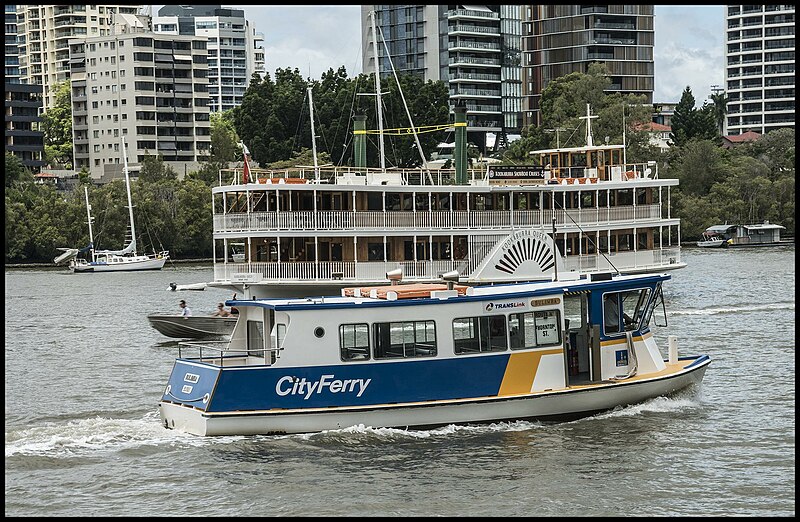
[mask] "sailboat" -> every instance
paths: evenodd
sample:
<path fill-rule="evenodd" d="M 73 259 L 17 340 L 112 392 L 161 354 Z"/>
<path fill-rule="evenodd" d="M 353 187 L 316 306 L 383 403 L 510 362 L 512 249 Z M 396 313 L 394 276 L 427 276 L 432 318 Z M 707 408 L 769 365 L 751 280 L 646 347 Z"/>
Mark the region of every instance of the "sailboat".
<path fill-rule="evenodd" d="M 122 146 L 124 171 L 127 193 L 131 238 L 127 246 L 121 250 L 95 250 L 93 242 L 91 208 L 88 198 L 88 189 L 84 186 L 86 202 L 89 233 L 89 245 L 83 249 L 61 248 L 64 253 L 54 259 L 55 264 L 59 264 L 69 260 L 71 270 L 75 273 L 156 270 L 162 269 L 169 256 L 169 252 L 165 250 L 154 254 L 137 254 L 137 247 L 126 150 L 124 138 L 122 138 Z M 88 258 L 79 258 L 78 255 L 84 253 L 88 254 Z"/>

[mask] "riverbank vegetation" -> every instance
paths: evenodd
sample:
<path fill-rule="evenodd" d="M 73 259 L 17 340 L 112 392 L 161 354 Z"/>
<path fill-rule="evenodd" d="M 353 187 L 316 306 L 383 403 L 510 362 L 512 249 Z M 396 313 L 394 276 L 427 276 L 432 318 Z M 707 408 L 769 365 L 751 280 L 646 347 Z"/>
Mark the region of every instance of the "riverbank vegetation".
<path fill-rule="evenodd" d="M 698 108 L 689 88 L 684 91 L 673 121 L 672 148 L 663 153 L 649 142 L 649 136 L 638 123 L 650 121 L 652 109 L 635 95 L 605 94 L 608 80 L 603 67 L 591 67 L 588 74 L 574 73 L 549 83 L 542 97 L 543 126 L 524 130 L 522 139 L 512 143 L 502 156 L 504 164 L 530 163 L 530 149 L 583 145 L 587 101 L 598 118 L 593 123 L 594 136 L 608 137 L 608 143 L 622 143 L 623 120 L 629 161 L 657 160 L 659 177 L 678 178 L 681 184 L 671 194 L 673 214 L 681 219 L 682 240 L 695 240 L 710 225 L 725 223 L 758 223 L 766 220 L 786 226 L 786 236 L 795 236 L 795 129 L 775 130 L 755 141 L 724 149 L 719 132 L 720 104 L 708 103 Z M 241 157 L 240 140 L 249 146 L 254 163 L 263 167 L 285 168 L 293 164 L 312 165 L 310 121 L 307 112 L 307 86 L 313 87 L 319 163 L 352 164 L 352 114 L 361 113 L 367 115 L 367 129 L 377 129 L 373 96 L 357 96 L 374 91 L 371 74 L 348 79 L 345 68 L 323 74 L 320 80 L 306 81 L 297 70 L 276 70 L 275 79 L 254 77 L 240 107 L 212 117 L 212 153 L 202 168 L 181 178 L 157 156 L 146 157 L 131 190 L 140 242 L 149 249 L 168 249 L 174 259 L 212 257 L 211 187 L 218 183 L 218 171 Z M 17 158 L 6 152 L 5 205 L 5 263 L 50 262 L 61 247 L 83 247 L 89 242 L 83 189 L 61 192 L 52 184 L 38 184 Z M 95 187 L 84 171 L 79 186 L 88 183 L 95 243 L 100 248 L 119 248 L 123 243 L 128 222 L 124 179 Z M 447 84 L 400 76 L 402 90 L 416 127 L 439 125 L 448 122 Z M 387 166 L 414 167 L 421 162 L 411 134 L 387 137 Z M 409 127 L 404 104 L 393 78 L 384 81 L 387 128 Z M 421 144 L 428 157 L 446 134 L 441 130 L 420 135 Z M 370 139 L 368 165 L 379 165 L 375 143 Z M 64 127 L 53 118 L 49 125 L 60 133 Z"/>

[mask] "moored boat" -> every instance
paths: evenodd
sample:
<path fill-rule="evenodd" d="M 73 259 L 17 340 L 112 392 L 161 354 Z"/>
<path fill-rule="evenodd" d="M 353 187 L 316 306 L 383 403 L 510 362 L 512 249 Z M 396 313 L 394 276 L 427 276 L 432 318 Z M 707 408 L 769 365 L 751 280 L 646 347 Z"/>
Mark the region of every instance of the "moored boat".
<path fill-rule="evenodd" d="M 68 248 L 59 248 L 64 252 L 54 259 L 55 264 L 69 262 L 69 267 L 73 273 L 88 273 L 134 271 L 161 270 L 169 257 L 169 252 L 164 250 L 150 254 L 141 254 L 137 252 L 137 245 L 126 150 L 124 138 L 122 138 L 122 148 L 124 172 L 127 194 L 130 238 L 127 245 L 122 250 L 95 250 L 92 229 L 93 218 L 91 212 L 88 195 L 88 189 L 84 187 L 89 233 L 89 245 L 82 249 Z M 79 257 L 84 253 L 86 257 Z"/>
<path fill-rule="evenodd" d="M 782 230 L 786 230 L 784 226 L 764 221 L 763 223 L 753 224 L 715 225 L 706 229 L 703 234 L 704 240 L 696 244 L 705 247 L 756 247 L 790 245 L 793 241 L 782 240 L 780 236 Z M 724 244 L 718 244 L 719 240 Z"/>
<path fill-rule="evenodd" d="M 159 406 L 163 426 L 199 435 L 241 435 L 313 432 L 361 424 L 374 427 L 427 428 L 450 424 L 481 423 L 515 419 L 572 419 L 675 392 L 700 383 L 711 359 L 705 355 L 678 357 L 676 340 L 670 337 L 669 358 L 662 357 L 649 325 L 661 314 L 667 323 L 662 284 L 671 278 L 666 274 L 572 276 L 553 281 L 457 288 L 452 281 L 458 276 L 450 272 L 448 286 L 419 284 L 345 289 L 340 296 L 264 299 L 250 296 L 226 303 L 240 309 L 240 318 L 229 341 L 213 345 L 209 343 L 182 343 Z"/>
<path fill-rule="evenodd" d="M 230 336 L 236 324 L 238 317 L 234 316 L 223 317 L 215 316 L 188 316 L 149 314 L 147 318 L 151 326 L 165 336 L 182 339 L 210 339 Z"/>
<path fill-rule="evenodd" d="M 696 243 L 698 247 L 711 248 L 723 248 L 728 246 L 728 240 L 718 235 L 709 229 L 701 235 L 704 238 Z"/>

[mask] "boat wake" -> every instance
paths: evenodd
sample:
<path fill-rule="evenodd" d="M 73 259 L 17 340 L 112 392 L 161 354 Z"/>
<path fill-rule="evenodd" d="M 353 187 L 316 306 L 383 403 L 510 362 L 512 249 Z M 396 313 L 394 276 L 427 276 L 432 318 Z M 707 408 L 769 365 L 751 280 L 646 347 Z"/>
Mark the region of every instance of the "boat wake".
<path fill-rule="evenodd" d="M 795 310 L 795 302 L 779 302 L 760 305 L 749 305 L 722 307 L 716 307 L 693 310 L 680 310 L 671 312 L 669 316 L 694 315 L 711 315 L 735 313 L 741 313 L 780 310 Z"/>
<path fill-rule="evenodd" d="M 279 437 L 297 440 L 340 442 L 348 443 L 377 441 L 384 442 L 389 441 L 431 439 L 459 434 L 479 434 L 497 432 L 512 432 L 529 430 L 541 426 L 538 422 L 515 421 L 511 422 L 502 422 L 480 425 L 450 425 L 428 430 L 411 430 L 396 428 L 376 428 L 362 424 L 337 430 L 328 430 L 316 433 L 285 435 Z"/>
<path fill-rule="evenodd" d="M 689 396 L 688 394 L 695 392 L 687 390 L 678 395 L 670 397 L 657 397 L 642 403 L 623 407 L 618 407 L 608 412 L 600 413 L 588 418 L 589 419 L 603 420 L 624 417 L 630 417 L 650 413 L 667 413 L 682 412 L 700 407 L 701 403 L 695 395 Z"/>
<path fill-rule="evenodd" d="M 176 444 L 194 446 L 207 445 L 211 442 L 229 442 L 242 437 L 203 438 L 161 427 L 158 412 L 150 412 L 140 419 L 119 419 L 98 417 L 62 422 L 47 422 L 37 427 L 7 431 L 5 435 L 5 457 L 24 456 L 34 456 L 52 458 L 81 458 L 122 451 Z"/>

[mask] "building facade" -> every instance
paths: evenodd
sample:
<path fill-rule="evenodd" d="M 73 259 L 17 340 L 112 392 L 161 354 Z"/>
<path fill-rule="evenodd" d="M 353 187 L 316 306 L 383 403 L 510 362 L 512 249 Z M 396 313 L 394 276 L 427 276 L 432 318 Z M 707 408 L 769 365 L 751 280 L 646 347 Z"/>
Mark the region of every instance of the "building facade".
<path fill-rule="evenodd" d="M 15 155 L 33 172 L 38 172 L 44 164 L 43 159 L 44 144 L 43 134 L 39 129 L 40 118 L 39 113 L 42 107 L 41 86 L 7 82 L 5 82 L 5 150 Z"/>
<path fill-rule="evenodd" d="M 263 34 L 257 33 L 251 23 L 245 19 L 244 11 L 240 9 L 223 8 L 219 5 L 168 5 L 161 8 L 158 15 L 153 18 L 153 30 L 157 33 L 179 35 L 188 35 L 206 38 L 208 50 L 209 92 L 209 106 L 212 112 L 227 110 L 241 105 L 245 91 L 254 72 L 263 77 L 265 73 L 263 42 Z"/>
<path fill-rule="evenodd" d="M 523 125 L 542 125 L 540 110 L 541 94 L 550 81 L 574 72 L 586 73 L 590 63 L 601 62 L 607 66 L 612 83 L 608 91 L 644 95 L 648 104 L 652 104 L 654 88 L 654 5 L 554 5 L 526 5 L 522 7 L 522 37 Z"/>
<path fill-rule="evenodd" d="M 158 34 L 147 31 L 140 17 L 133 17 L 126 32 L 118 32 L 113 35 L 70 41 L 70 52 L 75 169 L 87 168 L 93 178 L 112 177 L 122 174 L 121 138 L 125 137 L 129 166 L 135 172 L 146 155 L 159 155 L 182 176 L 198 168 L 201 158 L 210 153 L 210 134 L 207 55 L 207 38 Z"/>
<path fill-rule="evenodd" d="M 795 5 L 728 5 L 726 16 L 726 83 L 728 100 L 725 133 L 729 135 L 741 134 L 749 130 L 762 134 L 775 129 L 795 126 Z"/>
<path fill-rule="evenodd" d="M 19 52 L 17 42 L 17 24 L 16 5 L 5 5 L 5 41 L 4 60 L 5 64 L 4 73 L 4 83 L 19 83 Z"/>
<path fill-rule="evenodd" d="M 141 6 L 137 4 L 116 4 L 112 5 L 16 5 L 19 60 L 19 76 L 22 83 L 42 85 L 44 108 L 51 107 L 55 100 L 55 84 L 70 79 L 69 46 L 69 39 L 110 35 L 116 14 L 135 14 Z"/>
<path fill-rule="evenodd" d="M 365 52 L 362 58 L 363 71 L 368 74 L 374 72 L 374 49 L 370 11 L 376 11 L 376 28 L 385 41 L 397 74 L 410 73 L 432 81 L 443 80 L 449 85 L 451 113 L 456 104 L 464 104 L 468 110 L 467 126 L 468 140 L 485 151 L 502 142 L 503 138 L 520 132 L 521 107 L 520 37 L 521 33 L 520 6 L 501 5 L 361 5 L 363 47 Z M 392 76 L 392 71 L 383 42 L 378 39 L 379 70 L 382 76 Z"/>

